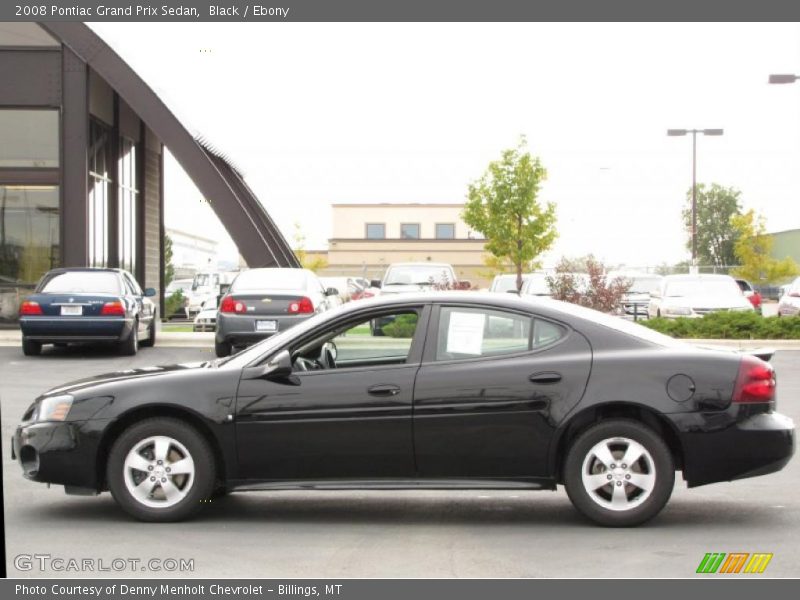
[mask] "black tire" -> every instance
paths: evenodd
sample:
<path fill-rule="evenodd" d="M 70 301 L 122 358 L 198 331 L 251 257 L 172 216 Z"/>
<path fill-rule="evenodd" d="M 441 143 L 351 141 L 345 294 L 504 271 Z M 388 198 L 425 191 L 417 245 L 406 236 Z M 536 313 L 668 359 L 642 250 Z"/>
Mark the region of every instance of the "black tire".
<path fill-rule="evenodd" d="M 155 314 L 148 329 L 148 336 L 147 340 L 140 342 L 140 347 L 154 347 L 156 340 L 156 319 Z"/>
<path fill-rule="evenodd" d="M 636 421 L 624 419 L 601 421 L 577 437 L 571 445 L 564 466 L 564 483 L 569 497 L 576 509 L 585 516 L 601 525 L 611 527 L 627 527 L 639 525 L 655 517 L 663 508 L 669 499 L 674 486 L 675 468 L 670 450 L 658 434 L 648 427 Z M 612 463 L 616 468 L 613 472 L 594 455 L 593 448 L 607 440 L 611 441 L 609 448 L 619 448 L 611 451 L 611 458 L 620 460 L 627 445 L 623 440 L 633 441 L 641 445 L 647 454 L 630 465 Z M 583 469 L 590 465 L 588 476 L 599 476 L 601 482 L 610 477 L 610 482 L 591 493 L 583 483 Z M 653 479 L 649 492 L 625 481 L 641 475 L 651 475 Z M 608 505 L 613 499 L 614 489 L 623 494 L 624 504 L 629 508 L 613 509 Z"/>
<path fill-rule="evenodd" d="M 230 343 L 225 341 L 219 342 L 215 340 L 215 353 L 217 357 L 221 358 L 230 356 L 232 352 L 232 347 Z"/>
<path fill-rule="evenodd" d="M 108 460 L 106 476 L 109 489 L 116 502 L 129 514 L 139 520 L 151 522 L 172 522 L 187 519 L 196 513 L 211 496 L 215 488 L 216 472 L 214 453 L 208 441 L 191 425 L 172 417 L 155 417 L 135 423 L 121 433 L 113 445 Z M 176 441 L 185 448 L 193 461 L 194 469 L 191 480 L 184 480 L 184 484 L 190 487 L 180 501 L 170 506 L 148 506 L 134 496 L 128 488 L 125 480 L 128 475 L 125 463 L 127 456 L 136 445 L 153 436 L 164 436 Z M 159 494 L 160 487 L 150 493 Z M 170 476 L 170 482 L 175 483 L 176 479 Z M 156 481 L 155 486 L 161 485 Z"/>
<path fill-rule="evenodd" d="M 42 344 L 36 341 L 30 340 L 27 337 L 23 336 L 22 341 L 22 351 L 25 356 L 37 356 L 41 354 Z"/>
<path fill-rule="evenodd" d="M 130 334 L 119 346 L 120 354 L 127 356 L 133 356 L 137 354 L 139 345 L 138 340 L 138 321 L 134 320 Z"/>

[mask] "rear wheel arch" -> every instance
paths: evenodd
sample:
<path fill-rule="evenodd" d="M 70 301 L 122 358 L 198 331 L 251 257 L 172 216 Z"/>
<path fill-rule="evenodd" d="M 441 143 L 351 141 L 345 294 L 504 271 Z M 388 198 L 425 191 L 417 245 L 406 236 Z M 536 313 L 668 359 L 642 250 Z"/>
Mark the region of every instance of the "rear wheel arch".
<path fill-rule="evenodd" d="M 135 408 L 119 416 L 105 431 L 98 447 L 97 458 L 95 467 L 98 491 L 107 490 L 106 471 L 110 451 L 114 443 L 124 431 L 134 424 L 144 420 L 156 417 L 171 417 L 184 422 L 196 429 L 206 440 L 211 447 L 215 458 L 216 473 L 219 482 L 224 484 L 227 470 L 220 445 L 218 440 L 202 417 L 188 410 L 173 406 L 165 405 L 152 405 L 144 407 Z"/>
<path fill-rule="evenodd" d="M 610 402 L 585 408 L 571 417 L 560 427 L 551 446 L 550 461 L 551 471 L 555 476 L 558 483 L 563 483 L 563 473 L 564 465 L 569 448 L 573 441 L 584 432 L 596 424 L 605 421 L 613 419 L 626 419 L 638 422 L 649 427 L 662 438 L 670 451 L 676 470 L 682 470 L 684 465 L 684 458 L 682 445 L 677 431 L 667 418 L 647 406 L 626 402 Z"/>

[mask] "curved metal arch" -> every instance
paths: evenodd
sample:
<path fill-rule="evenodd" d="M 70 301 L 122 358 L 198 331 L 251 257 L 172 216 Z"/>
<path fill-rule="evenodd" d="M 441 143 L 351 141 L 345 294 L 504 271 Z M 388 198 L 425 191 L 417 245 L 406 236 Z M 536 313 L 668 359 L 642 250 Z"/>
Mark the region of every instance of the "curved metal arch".
<path fill-rule="evenodd" d="M 257 197 L 244 181 L 238 170 L 217 151 L 205 142 L 195 139 L 157 95 L 119 55 L 85 24 L 78 22 L 41 22 L 41 26 L 95 70 L 126 102 L 169 149 L 205 197 L 233 240 L 249 267 L 299 267 L 300 263 L 287 242 Z"/>

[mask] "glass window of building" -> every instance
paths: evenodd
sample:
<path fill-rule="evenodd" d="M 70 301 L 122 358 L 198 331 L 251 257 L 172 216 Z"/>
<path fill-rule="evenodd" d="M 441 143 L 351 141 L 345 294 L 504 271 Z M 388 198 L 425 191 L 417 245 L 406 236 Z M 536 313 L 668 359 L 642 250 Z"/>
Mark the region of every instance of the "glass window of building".
<path fill-rule="evenodd" d="M 136 145 L 132 140 L 123 137 L 120 141 L 120 154 L 118 168 L 118 179 L 119 231 L 118 235 L 119 247 L 119 266 L 123 269 L 135 274 L 137 260 L 136 243 L 138 194 L 137 183 L 137 162 Z"/>
<path fill-rule="evenodd" d="M 436 239 L 455 239 L 455 224 L 451 223 L 437 223 L 435 227 L 435 235 Z"/>
<path fill-rule="evenodd" d="M 385 239 L 385 224 L 381 223 L 366 223 L 366 239 Z"/>
<path fill-rule="evenodd" d="M 109 171 L 109 144 L 111 129 L 93 118 L 90 122 L 90 131 L 88 195 L 89 266 L 96 267 L 107 267 L 108 255 L 108 215 L 110 186 L 112 182 Z"/>
<path fill-rule="evenodd" d="M 400 225 L 400 231 L 401 239 L 420 239 L 420 224 L 416 223 L 405 223 Z"/>
<path fill-rule="evenodd" d="M 42 275 L 60 264 L 59 247 L 59 186 L 9 185 L 0 185 L 0 323 L 16 321 L 20 302 L 33 288 Z"/>
<path fill-rule="evenodd" d="M 0 168 L 56 168 L 59 164 L 59 114 L 57 110 L 30 109 L 0 109 Z"/>

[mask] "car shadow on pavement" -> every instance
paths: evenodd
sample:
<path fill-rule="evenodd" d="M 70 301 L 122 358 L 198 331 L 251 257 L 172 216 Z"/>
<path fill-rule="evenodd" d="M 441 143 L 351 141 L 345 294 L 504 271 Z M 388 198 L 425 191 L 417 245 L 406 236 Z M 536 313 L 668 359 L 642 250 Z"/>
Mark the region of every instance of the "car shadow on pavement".
<path fill-rule="evenodd" d="M 564 493 L 549 495 L 529 493 L 510 496 L 485 494 L 477 495 L 459 492 L 431 497 L 429 492 L 398 492 L 391 495 L 386 492 L 318 492 L 243 492 L 210 501 L 191 522 L 212 528 L 237 523 L 248 523 L 254 525 L 387 525 L 402 524 L 446 527 L 456 525 L 483 526 L 524 525 L 566 527 L 592 527 L 591 523 L 576 512 Z M 704 528 L 777 527 L 791 511 L 776 512 L 759 504 L 733 499 L 729 502 L 710 502 L 699 498 L 695 501 L 676 500 L 669 504 L 658 517 L 643 527 L 648 528 L 695 528 L 702 524 Z M 110 495 L 104 493 L 100 498 L 73 499 L 57 506 L 37 507 L 37 518 L 41 525 L 49 519 L 60 520 L 65 518 L 77 525 L 81 521 L 115 523 L 127 522 L 138 523 L 117 507 Z M 152 526 L 181 526 L 157 524 Z"/>

